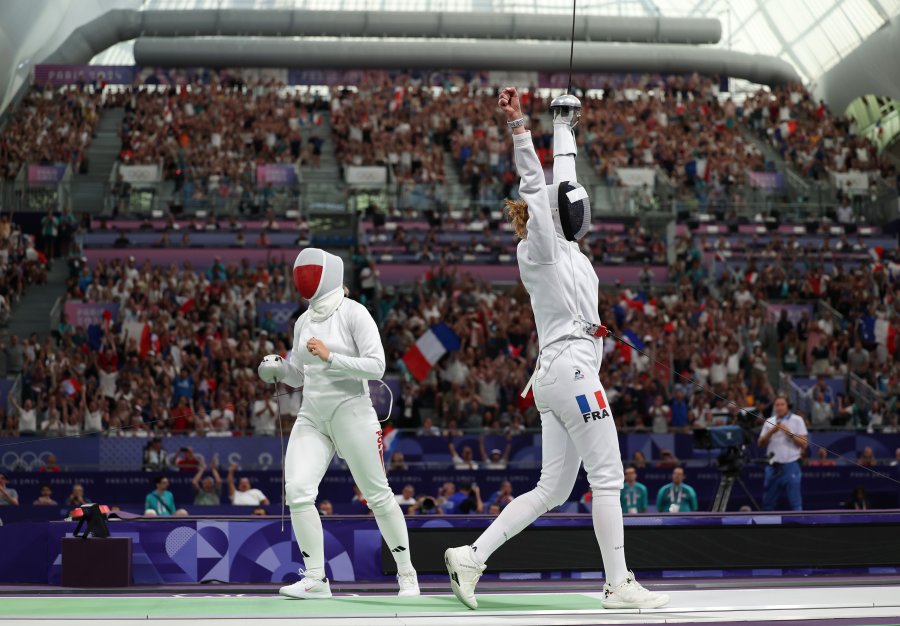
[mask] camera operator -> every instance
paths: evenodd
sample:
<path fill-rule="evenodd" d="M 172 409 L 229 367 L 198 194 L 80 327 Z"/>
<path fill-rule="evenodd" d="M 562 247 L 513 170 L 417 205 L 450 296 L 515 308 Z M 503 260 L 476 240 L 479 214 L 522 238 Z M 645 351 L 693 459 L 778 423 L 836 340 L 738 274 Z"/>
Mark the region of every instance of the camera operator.
<path fill-rule="evenodd" d="M 804 419 L 790 411 L 787 397 L 780 395 L 775 399 L 773 416 L 766 420 L 758 440 L 758 446 L 766 446 L 769 463 L 765 471 L 763 509 L 769 511 L 774 510 L 782 493 L 786 496 L 790 510 L 802 511 L 800 458 L 803 451 L 808 447 L 807 428 Z"/>
<path fill-rule="evenodd" d="M 444 512 L 436 499 L 430 496 L 419 496 L 417 503 L 407 508 L 407 515 L 443 515 Z"/>

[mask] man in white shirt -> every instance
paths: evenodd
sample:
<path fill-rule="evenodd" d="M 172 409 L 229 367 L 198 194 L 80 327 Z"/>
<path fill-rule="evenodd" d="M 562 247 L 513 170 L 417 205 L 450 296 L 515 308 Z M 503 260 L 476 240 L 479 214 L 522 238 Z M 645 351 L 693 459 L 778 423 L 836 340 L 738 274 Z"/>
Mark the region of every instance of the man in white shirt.
<path fill-rule="evenodd" d="M 411 506 L 416 504 L 415 488 L 412 484 L 408 484 L 403 487 L 401 494 L 396 494 L 395 498 L 400 506 L 403 507 Z"/>
<path fill-rule="evenodd" d="M 798 511 L 802 509 L 800 459 L 802 451 L 808 447 L 807 428 L 803 418 L 791 412 L 786 397 L 780 395 L 775 400 L 773 416 L 766 420 L 758 441 L 759 446 L 766 446 L 769 463 L 765 469 L 763 509 L 768 511 L 775 510 L 782 493 L 787 499 L 790 510 Z"/>
<path fill-rule="evenodd" d="M 279 417 L 279 412 L 276 400 L 272 396 L 271 389 L 267 386 L 264 392 L 264 399 L 256 400 L 253 405 L 253 414 L 251 420 L 255 435 L 275 435 L 276 421 Z"/>
<path fill-rule="evenodd" d="M 270 504 L 269 500 L 266 497 L 259 489 L 252 488 L 250 481 L 247 477 L 241 478 L 235 487 L 235 471 L 237 468 L 237 464 L 230 464 L 227 479 L 229 498 L 232 504 L 238 506 L 266 506 Z"/>
<path fill-rule="evenodd" d="M 18 405 L 15 399 L 11 395 L 10 402 L 19 414 L 19 429 L 20 435 L 34 435 L 37 431 L 37 412 L 30 399 L 26 399 L 23 406 Z"/>

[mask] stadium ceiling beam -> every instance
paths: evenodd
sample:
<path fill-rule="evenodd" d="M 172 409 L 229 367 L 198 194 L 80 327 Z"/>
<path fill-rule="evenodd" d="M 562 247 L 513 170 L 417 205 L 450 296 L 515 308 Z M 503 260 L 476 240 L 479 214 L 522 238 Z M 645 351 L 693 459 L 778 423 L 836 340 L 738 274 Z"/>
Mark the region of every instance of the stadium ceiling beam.
<path fill-rule="evenodd" d="M 806 76 L 812 79 L 815 75 L 810 73 L 809 69 L 800 59 L 794 51 L 791 45 L 786 41 L 773 17 L 765 5 L 761 0 L 757 0 L 757 6 L 760 13 L 784 51 L 796 65 L 799 68 L 803 71 Z M 834 0 L 834 4 L 831 8 L 828 13 L 833 11 L 839 0 Z"/>
<path fill-rule="evenodd" d="M 135 41 L 134 51 L 136 64 L 163 67 L 268 67 L 324 69 L 433 69 L 533 71 L 559 72 L 568 70 L 569 44 L 561 42 L 482 41 L 310 40 L 265 38 L 161 38 L 141 37 Z M 574 72 L 698 73 L 739 78 L 762 84 L 775 84 L 801 80 L 794 67 L 782 59 L 715 48 L 659 44 L 616 44 L 587 42 L 575 46 Z"/>

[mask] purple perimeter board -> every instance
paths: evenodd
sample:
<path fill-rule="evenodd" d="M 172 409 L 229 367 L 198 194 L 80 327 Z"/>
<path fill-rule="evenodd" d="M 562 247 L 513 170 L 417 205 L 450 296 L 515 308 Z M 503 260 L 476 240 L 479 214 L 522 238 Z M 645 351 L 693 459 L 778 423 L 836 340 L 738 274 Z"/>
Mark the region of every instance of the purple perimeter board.
<path fill-rule="evenodd" d="M 190 518 L 143 521 L 110 521 L 110 529 L 115 536 L 132 538 L 134 583 L 140 585 L 218 581 L 235 583 L 294 581 L 303 563 L 288 522 L 283 533 L 277 519 L 243 518 Z M 0 526 L 0 583 L 29 583 L 59 585 L 61 576 L 61 539 L 72 532 L 75 524 L 63 521 Z M 328 577 L 337 581 L 387 580 L 381 569 L 381 538 L 373 518 L 368 516 L 335 516 L 324 519 L 326 570 Z M 878 513 L 833 511 L 815 514 L 706 514 L 658 516 L 626 516 L 625 525 L 706 525 L 882 523 L 900 523 L 900 511 Z M 411 517 L 406 521 L 411 528 L 484 528 L 492 519 L 487 516 L 454 516 L 450 518 L 432 517 Z M 590 515 L 544 515 L 534 525 L 554 527 L 583 527 L 592 524 Z M 747 570 L 733 572 L 719 570 L 705 574 L 717 578 L 730 575 L 748 576 Z M 764 570 L 752 575 L 778 575 L 782 571 Z M 573 578 L 590 577 L 588 572 L 564 574 Z M 673 572 L 670 576 L 686 575 Z"/>

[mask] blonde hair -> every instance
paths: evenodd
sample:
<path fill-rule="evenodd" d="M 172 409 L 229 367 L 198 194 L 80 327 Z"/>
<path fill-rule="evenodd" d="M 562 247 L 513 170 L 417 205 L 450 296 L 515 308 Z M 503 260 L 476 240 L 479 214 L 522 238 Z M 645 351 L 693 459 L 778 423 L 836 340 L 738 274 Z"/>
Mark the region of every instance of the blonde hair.
<path fill-rule="evenodd" d="M 522 240 L 526 239 L 527 235 L 526 225 L 529 218 L 527 201 L 520 199 L 514 200 L 510 199 L 505 199 L 504 203 L 507 214 L 508 221 L 512 224 L 517 237 Z"/>

